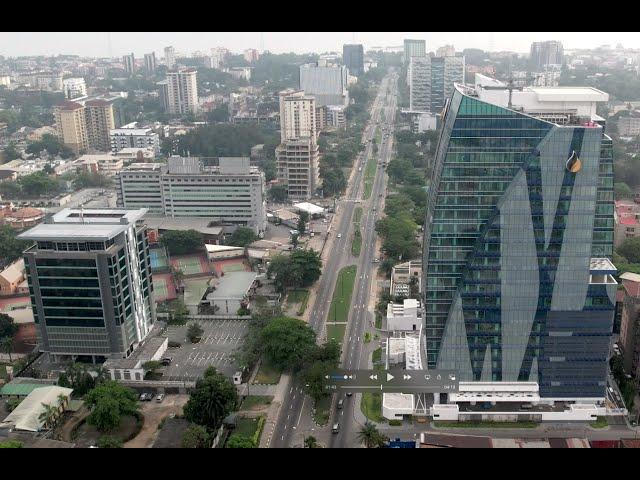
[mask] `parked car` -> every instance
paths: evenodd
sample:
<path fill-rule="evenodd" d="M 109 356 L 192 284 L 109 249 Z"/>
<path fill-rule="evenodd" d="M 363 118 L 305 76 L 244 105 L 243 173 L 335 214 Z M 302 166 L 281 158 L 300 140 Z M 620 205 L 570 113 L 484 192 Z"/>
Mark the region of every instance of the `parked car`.
<path fill-rule="evenodd" d="M 344 399 L 340 399 L 337 404 L 337 408 L 340 409 L 342 409 L 344 405 Z"/>
<path fill-rule="evenodd" d="M 335 433 L 333 434 L 339 433 L 340 427 L 339 423 L 334 423 L 332 429 L 332 433 Z"/>
<path fill-rule="evenodd" d="M 160 362 L 162 366 L 167 366 L 171 365 L 172 359 L 169 357 L 163 357 Z"/>
<path fill-rule="evenodd" d="M 161 393 L 156 396 L 156 402 L 158 403 L 160 403 L 164 400 L 165 396 L 166 395 Z"/>

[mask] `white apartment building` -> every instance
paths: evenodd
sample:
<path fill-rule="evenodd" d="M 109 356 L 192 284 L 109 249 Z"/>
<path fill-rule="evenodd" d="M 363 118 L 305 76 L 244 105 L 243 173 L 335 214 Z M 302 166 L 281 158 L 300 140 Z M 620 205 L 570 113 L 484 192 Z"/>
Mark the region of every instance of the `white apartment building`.
<path fill-rule="evenodd" d="M 420 331 L 423 319 L 422 310 L 419 301 L 414 299 L 405 299 L 402 304 L 389 303 L 387 307 L 387 312 L 386 316 L 387 322 L 387 330 L 394 331 Z"/>
<path fill-rule="evenodd" d="M 160 143 L 158 134 L 149 127 L 138 127 L 137 121 L 115 129 L 111 129 L 109 134 L 112 154 L 127 148 L 145 149 L 152 148 L 156 156 L 160 151 Z"/>
<path fill-rule="evenodd" d="M 283 91 L 279 95 L 281 134 L 281 141 L 284 142 L 291 139 L 296 139 L 306 137 L 316 140 L 319 132 L 318 132 L 316 116 L 316 98 L 310 95 L 306 95 L 303 90 L 298 90 L 288 89 Z"/>
<path fill-rule="evenodd" d="M 171 217 L 204 217 L 217 221 L 250 227 L 259 235 L 266 230 L 266 185 L 264 173 L 251 166 L 248 157 L 219 157 L 217 166 L 204 166 L 199 158 L 170 157 L 167 164 L 133 164 L 121 171 L 117 178 L 118 205 L 146 205 L 150 214 Z"/>
<path fill-rule="evenodd" d="M 68 78 L 63 80 L 63 89 L 66 99 L 73 99 L 87 96 L 87 89 L 85 81 L 81 76 L 76 78 Z"/>
<path fill-rule="evenodd" d="M 175 51 L 174 47 L 170 46 L 164 48 L 164 57 L 165 65 L 166 65 L 168 69 L 173 69 L 175 65 Z"/>
<path fill-rule="evenodd" d="M 197 86 L 197 69 L 181 69 L 167 72 L 167 95 L 168 113 L 177 115 L 182 114 L 197 113 L 199 109 Z"/>

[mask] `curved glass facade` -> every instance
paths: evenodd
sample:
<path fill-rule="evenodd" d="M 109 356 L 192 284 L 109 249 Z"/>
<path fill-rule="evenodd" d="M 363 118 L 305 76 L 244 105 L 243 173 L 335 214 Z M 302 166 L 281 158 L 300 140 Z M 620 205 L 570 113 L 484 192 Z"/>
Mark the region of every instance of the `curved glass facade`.
<path fill-rule="evenodd" d="M 601 127 L 561 126 L 485 102 L 456 90 L 447 108 L 438 147 L 428 205 L 424 249 L 424 275 L 427 359 L 429 368 L 458 369 L 462 381 L 537 381 L 544 398 L 604 397 L 608 343 L 612 328 L 615 285 L 590 285 L 590 258 L 613 255 L 613 175 L 610 140 Z"/>

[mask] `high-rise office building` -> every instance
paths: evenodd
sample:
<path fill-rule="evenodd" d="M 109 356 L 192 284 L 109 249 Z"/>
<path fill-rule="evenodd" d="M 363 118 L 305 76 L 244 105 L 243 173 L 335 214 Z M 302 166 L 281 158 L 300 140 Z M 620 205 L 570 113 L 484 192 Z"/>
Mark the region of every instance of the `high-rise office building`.
<path fill-rule="evenodd" d="M 167 164 L 133 164 L 120 172 L 117 178 L 118 205 L 127 208 L 139 208 L 145 206 L 151 214 L 172 217 L 202 217 L 252 228 L 258 235 L 266 230 L 266 192 L 265 175 L 257 167 L 251 166 L 249 157 L 219 157 L 217 166 L 205 166 L 199 158 L 170 157 Z"/>
<path fill-rule="evenodd" d="M 54 115 L 57 135 L 63 144 L 67 146 L 77 155 L 87 151 L 89 145 L 84 106 L 75 102 L 67 101 L 54 107 Z"/>
<path fill-rule="evenodd" d="M 170 46 L 164 48 L 164 62 L 168 69 L 172 69 L 174 68 L 176 63 L 175 56 L 175 51 L 174 47 Z"/>
<path fill-rule="evenodd" d="M 551 65 L 563 65 L 563 44 L 559 41 L 545 41 L 543 42 L 536 42 L 532 43 L 530 51 L 530 67 L 531 71 L 543 71 Z"/>
<path fill-rule="evenodd" d="M 54 361 L 82 357 L 99 361 L 109 358 L 127 358 L 148 334 L 155 320 L 155 310 L 148 244 L 142 218 L 147 210 L 98 210 L 64 209 L 46 221 L 20 235 L 21 239 L 37 243 L 25 251 L 24 258 L 34 317 L 37 326 L 40 350 L 49 353 Z"/>
<path fill-rule="evenodd" d="M 350 75 L 359 76 L 364 73 L 364 54 L 363 45 L 359 44 L 345 44 L 343 47 L 343 63 L 347 68 Z"/>
<path fill-rule="evenodd" d="M 276 149 L 276 155 L 277 177 L 282 183 L 287 185 L 289 197 L 293 199 L 309 199 L 315 192 L 319 185 L 319 149 L 317 144 L 318 126 L 316 100 L 314 96 L 306 95 L 304 91 L 297 91 L 290 89 L 279 93 L 280 113 L 281 143 Z"/>
<path fill-rule="evenodd" d="M 168 113 L 173 114 L 182 114 L 197 113 L 199 110 L 197 84 L 197 69 L 184 68 L 177 70 L 167 72 L 167 95 Z"/>
<path fill-rule="evenodd" d="M 569 87 L 563 88 L 532 87 L 513 92 L 505 84 L 477 74 L 475 88 L 457 85 L 447 105 L 437 151 L 425 222 L 424 263 L 426 353 L 428 368 L 456 369 L 462 382 L 486 382 L 490 388 L 493 382 L 511 382 L 509 386 L 516 391 L 520 382 L 535 383 L 543 399 L 605 399 L 608 351 L 613 322 L 616 286 L 615 268 L 609 260 L 613 253 L 613 172 L 611 139 L 604 133 L 604 120 L 596 115 L 596 103 L 608 101 L 608 95 L 594 88 Z"/>
<path fill-rule="evenodd" d="M 403 64 L 408 65 L 412 57 L 426 57 L 426 40 L 408 39 L 404 39 L 404 47 Z"/>
<path fill-rule="evenodd" d="M 144 55 L 144 62 L 145 68 L 149 74 L 155 72 L 157 65 L 156 59 L 155 52 L 153 52 Z"/>
<path fill-rule="evenodd" d="M 131 53 L 131 54 L 123 56 L 123 60 L 124 70 L 130 75 L 131 75 L 135 72 L 136 68 L 135 62 L 135 58 L 133 53 Z"/>
<path fill-rule="evenodd" d="M 300 90 L 304 90 L 307 95 L 313 95 L 316 99 L 317 106 L 338 105 L 348 105 L 349 100 L 348 91 L 348 77 L 347 68 L 342 65 L 329 65 L 324 62 L 317 64 L 306 64 L 300 66 Z"/>
<path fill-rule="evenodd" d="M 410 62 L 408 71 L 410 98 L 410 110 L 429 112 L 433 114 L 440 113 L 445 104 L 445 100 L 450 97 L 454 89 L 454 83 L 464 83 L 465 56 L 428 57 L 413 57 Z"/>
<path fill-rule="evenodd" d="M 107 152 L 111 149 L 110 140 L 110 131 L 115 128 L 114 108 L 112 102 L 99 99 L 89 100 L 85 102 L 85 109 L 86 125 L 89 147 L 100 151 Z"/>
<path fill-rule="evenodd" d="M 159 99 L 164 111 L 167 112 L 169 111 L 168 90 L 168 82 L 165 78 L 165 80 L 157 82 L 155 83 L 158 87 L 158 95 Z"/>

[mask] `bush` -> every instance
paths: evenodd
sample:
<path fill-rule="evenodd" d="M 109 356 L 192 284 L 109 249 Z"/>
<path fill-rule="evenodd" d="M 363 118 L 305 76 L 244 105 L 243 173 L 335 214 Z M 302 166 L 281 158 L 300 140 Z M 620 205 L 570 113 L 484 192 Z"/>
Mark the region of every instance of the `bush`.
<path fill-rule="evenodd" d="M 226 444 L 226 448 L 255 448 L 256 444 L 254 443 L 253 439 L 241 434 L 234 433 L 230 437 Z"/>
<path fill-rule="evenodd" d="M 391 420 L 387 423 L 391 426 L 401 426 L 402 424 L 402 420 Z"/>
<path fill-rule="evenodd" d="M 181 347 L 181 343 L 176 341 L 169 341 L 168 344 L 168 348 L 177 348 Z"/>
<path fill-rule="evenodd" d="M 108 436 L 103 436 L 97 441 L 96 446 L 99 448 L 122 448 L 122 441 L 116 438 Z"/>

